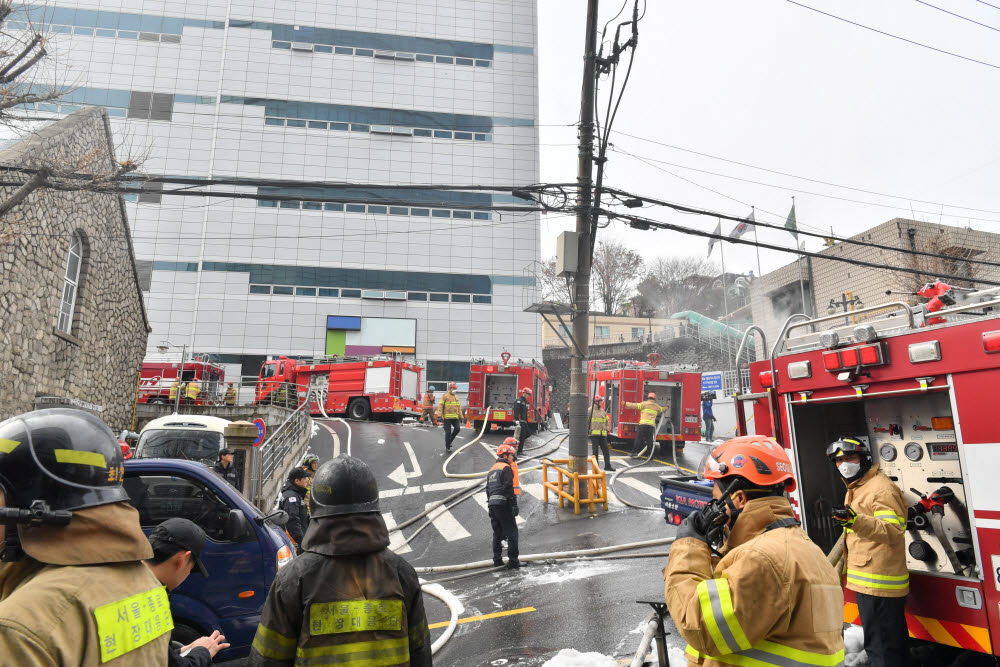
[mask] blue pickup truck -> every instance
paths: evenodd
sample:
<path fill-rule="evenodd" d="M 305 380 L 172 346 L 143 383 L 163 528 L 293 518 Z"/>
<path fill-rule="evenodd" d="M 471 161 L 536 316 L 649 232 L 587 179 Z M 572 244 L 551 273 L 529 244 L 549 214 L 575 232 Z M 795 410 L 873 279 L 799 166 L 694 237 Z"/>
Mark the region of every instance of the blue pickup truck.
<path fill-rule="evenodd" d="M 660 476 L 661 504 L 665 514 L 665 519 L 668 524 L 676 526 L 680 524 L 686 516 L 693 512 L 699 512 L 712 498 L 713 481 L 709 480 L 701 480 L 696 476 L 684 476 L 676 477 Z"/>
<path fill-rule="evenodd" d="M 141 526 L 147 534 L 162 521 L 175 517 L 187 518 L 203 528 L 209 538 L 202 559 L 209 573 L 208 578 L 193 572 L 169 597 L 175 625 L 173 639 L 186 644 L 218 628 L 232 646 L 219 654 L 219 661 L 247 656 L 259 622 L 261 608 L 277 571 L 294 558 L 294 547 L 281 526 L 288 519 L 284 511 L 266 516 L 204 464 L 176 459 L 133 459 L 125 462 L 124 486 L 139 513 Z"/>

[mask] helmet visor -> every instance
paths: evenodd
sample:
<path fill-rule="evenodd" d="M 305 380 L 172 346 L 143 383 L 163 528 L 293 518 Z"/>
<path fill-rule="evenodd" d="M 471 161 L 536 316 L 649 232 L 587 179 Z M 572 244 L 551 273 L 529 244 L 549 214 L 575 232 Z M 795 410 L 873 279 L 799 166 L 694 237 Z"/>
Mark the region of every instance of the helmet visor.
<path fill-rule="evenodd" d="M 728 470 L 728 465 L 715 457 L 713 452 L 709 452 L 703 458 L 699 466 L 699 471 L 698 478 L 703 480 L 706 479 L 716 479 L 726 474 Z"/>

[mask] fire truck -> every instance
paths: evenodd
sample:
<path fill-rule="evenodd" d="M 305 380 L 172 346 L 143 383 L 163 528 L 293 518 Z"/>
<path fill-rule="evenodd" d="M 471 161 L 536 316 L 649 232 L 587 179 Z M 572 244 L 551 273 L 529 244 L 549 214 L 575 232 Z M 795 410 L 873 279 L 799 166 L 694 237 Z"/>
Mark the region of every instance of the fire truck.
<path fill-rule="evenodd" d="M 1000 288 L 976 292 L 955 290 L 934 282 L 919 293 L 934 298 L 926 305 L 911 306 L 901 300 L 827 317 L 790 316 L 769 351 L 763 330 L 756 326 L 749 329 L 737 354 L 741 355 L 751 332 L 758 334 L 765 352 L 749 365 L 751 386 L 737 397 L 737 422 L 745 434 L 748 409 L 752 409 L 756 432 L 772 436 L 787 449 L 798 483 L 790 499 L 806 532 L 827 552 L 842 533 L 830 516 L 831 508 L 842 506 L 846 487 L 824 453 L 828 444 L 843 436 L 861 437 L 870 445 L 875 463 L 901 488 L 908 506 L 905 541 L 910 587 L 905 609 L 910 637 L 1000 656 L 1000 431 L 995 420 L 1000 373 Z M 845 589 L 845 622 L 860 623 L 854 592 Z"/>
<path fill-rule="evenodd" d="M 549 375 L 547 369 L 533 360 L 527 363 L 520 360 L 512 364 L 510 352 L 502 352 L 500 362 L 488 362 L 483 359 L 473 360 L 470 367 L 467 414 L 477 432 L 481 429 L 483 422 L 488 419 L 499 428 L 510 428 L 514 423 L 512 406 L 524 388 L 530 388 L 532 392 L 529 404 L 528 422 L 537 426 L 547 420 L 550 409 L 550 396 Z"/>
<path fill-rule="evenodd" d="M 311 394 L 310 412 L 318 416 L 322 411 L 316 397 L 322 401 L 322 408 L 328 414 L 346 414 L 352 419 L 367 420 L 372 414 L 391 419 L 419 414 L 419 392 L 421 367 L 398 356 L 370 356 L 328 357 L 312 359 L 294 359 L 283 356 L 263 362 L 256 389 L 255 402 L 259 404 L 273 404 L 297 407 Z"/>
<path fill-rule="evenodd" d="M 212 363 L 204 358 L 196 356 L 191 361 L 185 361 L 179 387 L 192 380 L 196 380 L 200 386 L 200 392 L 194 404 L 201 405 L 213 404 L 222 401 L 221 393 L 226 374 L 222 365 Z M 178 376 L 179 362 L 145 361 L 141 368 L 138 398 L 138 403 L 154 403 L 165 404 L 169 402 L 169 388 Z"/>
<path fill-rule="evenodd" d="M 610 440 L 633 441 L 640 418 L 639 410 L 626 407 L 626 403 L 641 403 L 651 391 L 656 394 L 658 404 L 671 407 L 669 413 L 660 422 L 655 437 L 658 442 L 675 441 L 677 453 L 683 452 L 686 441 L 700 442 L 701 374 L 694 365 L 659 366 L 660 355 L 653 353 L 648 356 L 648 361 L 624 360 L 591 360 L 588 365 L 588 384 L 591 396 L 603 398 L 606 410 L 610 418 L 609 435 Z"/>

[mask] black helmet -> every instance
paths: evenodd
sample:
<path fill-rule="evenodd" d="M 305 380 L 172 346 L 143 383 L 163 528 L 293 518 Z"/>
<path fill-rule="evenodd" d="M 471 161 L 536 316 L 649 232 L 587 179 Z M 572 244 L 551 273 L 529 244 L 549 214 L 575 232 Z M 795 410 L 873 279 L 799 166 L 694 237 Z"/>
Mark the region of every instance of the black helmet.
<path fill-rule="evenodd" d="M 55 408 L 30 412 L 0 422 L 0 484 L 6 496 L 6 508 L 28 509 L 34 501 L 43 501 L 50 510 L 73 510 L 130 500 L 122 486 L 123 470 L 122 450 L 117 438 L 108 426 L 95 416 L 77 409 Z"/>
<path fill-rule="evenodd" d="M 862 461 L 866 460 L 871 461 L 871 452 L 869 448 L 860 438 L 848 437 L 843 437 L 831 443 L 827 448 L 826 454 L 833 462 L 837 457 L 856 452 L 861 454 Z"/>
<path fill-rule="evenodd" d="M 376 479 L 369 466 L 359 459 L 344 454 L 322 464 L 315 474 L 311 489 L 311 516 L 315 518 L 347 514 L 379 512 L 379 493 Z"/>

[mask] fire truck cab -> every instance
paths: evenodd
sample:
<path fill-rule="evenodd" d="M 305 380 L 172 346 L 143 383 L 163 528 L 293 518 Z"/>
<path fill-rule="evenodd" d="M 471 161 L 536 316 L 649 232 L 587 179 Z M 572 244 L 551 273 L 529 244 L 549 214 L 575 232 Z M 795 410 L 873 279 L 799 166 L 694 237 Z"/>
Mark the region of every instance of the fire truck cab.
<path fill-rule="evenodd" d="M 687 441 L 699 442 L 701 437 L 700 418 L 701 374 L 694 365 L 659 366 L 659 354 L 649 354 L 649 361 L 623 360 L 591 360 L 588 365 L 589 395 L 602 398 L 610 419 L 609 439 L 621 441 L 633 441 L 640 418 L 639 410 L 627 407 L 629 403 L 642 403 L 650 392 L 655 393 L 657 404 L 669 407 L 669 413 L 661 420 L 654 438 L 659 442 L 675 442 L 677 453 L 682 452 Z"/>
<path fill-rule="evenodd" d="M 503 352 L 500 362 L 488 362 L 483 359 L 473 360 L 470 366 L 470 378 L 466 413 L 477 433 L 486 419 L 499 428 L 510 428 L 514 425 L 513 410 L 514 403 L 525 388 L 530 388 L 532 392 L 529 403 L 528 422 L 536 425 L 547 421 L 550 408 L 550 391 L 548 370 L 535 361 L 510 363 L 510 352 Z"/>
<path fill-rule="evenodd" d="M 195 358 L 185 362 L 180 377 L 179 392 L 185 383 L 195 380 L 200 384 L 200 390 L 195 405 L 208 405 L 222 401 L 225 376 L 224 367 L 197 356 Z M 156 403 L 165 404 L 169 402 L 169 388 L 178 377 L 179 362 L 145 361 L 141 368 L 138 398 L 138 403 Z"/>
<path fill-rule="evenodd" d="M 788 450 L 798 484 L 790 499 L 808 535 L 828 552 L 842 532 L 831 517 L 831 508 L 843 506 L 846 486 L 826 456 L 826 445 L 843 436 L 862 437 L 871 447 L 874 463 L 902 489 L 908 508 L 905 539 L 910 588 L 905 610 L 911 637 L 1000 656 L 1000 433 L 995 414 L 1000 376 L 1000 314 L 982 311 L 1000 304 L 990 291 L 979 301 L 937 311 L 932 319 L 923 307 L 894 302 L 834 316 L 812 319 L 800 314 L 789 318 L 769 352 L 762 329 L 752 326 L 740 347 L 740 356 L 751 332 L 758 333 L 765 352 L 750 364 L 750 390 L 736 398 L 738 425 L 746 433 L 746 407 L 752 408 L 756 432 L 773 436 Z M 853 591 L 845 590 L 845 622 L 860 623 Z M 980 311 L 976 319 L 966 319 L 970 310 Z"/>

